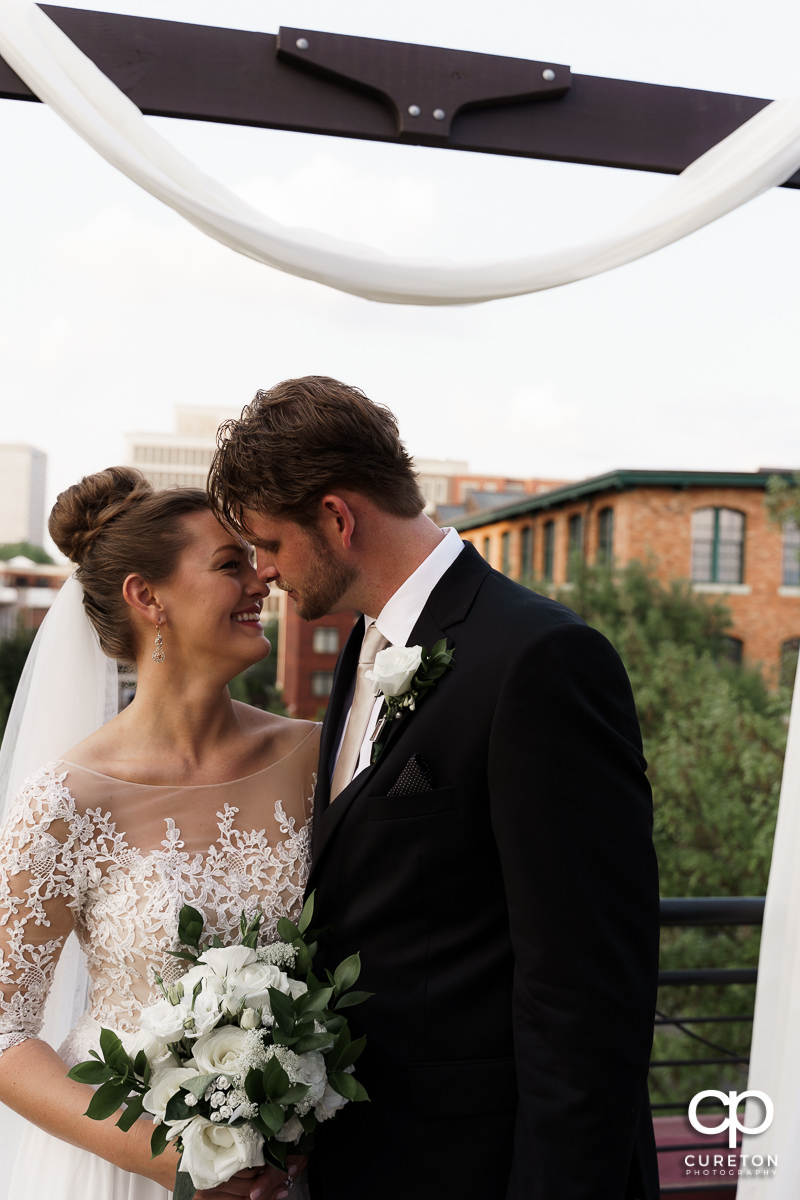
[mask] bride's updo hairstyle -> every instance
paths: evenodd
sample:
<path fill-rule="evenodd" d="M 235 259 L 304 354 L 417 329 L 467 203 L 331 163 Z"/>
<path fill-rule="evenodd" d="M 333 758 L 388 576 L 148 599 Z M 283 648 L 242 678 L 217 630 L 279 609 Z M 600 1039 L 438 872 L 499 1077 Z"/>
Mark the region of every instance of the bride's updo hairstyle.
<path fill-rule="evenodd" d="M 123 580 L 130 574 L 140 574 L 149 584 L 161 584 L 173 574 L 181 553 L 192 539 L 182 517 L 210 508 L 204 489 L 188 488 L 156 491 L 136 468 L 116 466 L 86 477 L 60 494 L 49 517 L 49 532 L 56 545 L 77 567 L 76 576 L 83 588 L 85 609 L 98 635 L 101 647 L 106 656 L 128 663 L 135 660 L 135 641 L 129 607 L 122 595 Z"/>

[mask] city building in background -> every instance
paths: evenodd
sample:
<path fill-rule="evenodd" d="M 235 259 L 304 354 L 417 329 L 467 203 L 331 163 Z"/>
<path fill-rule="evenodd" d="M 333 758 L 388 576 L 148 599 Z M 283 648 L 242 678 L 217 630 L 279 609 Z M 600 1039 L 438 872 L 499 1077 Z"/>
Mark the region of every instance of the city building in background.
<path fill-rule="evenodd" d="M 769 520 L 763 500 L 770 472 L 629 471 L 617 470 L 549 491 L 490 512 L 456 519 L 453 523 L 463 538 L 473 543 L 492 566 L 508 575 L 545 588 L 568 586 L 579 562 L 619 564 L 651 559 L 660 580 L 689 579 L 695 592 L 719 596 L 731 610 L 733 625 L 729 642 L 731 658 L 762 665 L 770 682 L 778 679 L 782 665 L 794 662 L 800 640 L 800 532 L 791 522 L 780 528 Z"/>
<path fill-rule="evenodd" d="M 28 630 L 37 630 L 60 588 L 73 569 L 71 564 L 38 564 L 19 554 L 7 561 L 0 560 L 0 639 L 13 636 L 20 626 Z"/>
<path fill-rule="evenodd" d="M 35 546 L 42 546 L 44 538 L 46 463 L 47 459 L 45 453 L 31 446 L 26 445 L 0 444 L 0 546 L 23 541 Z"/>
<path fill-rule="evenodd" d="M 441 526 L 446 526 L 454 519 L 480 511 L 485 511 L 514 502 L 527 495 L 539 494 L 560 485 L 566 481 L 477 474 L 469 471 L 469 464 L 463 461 L 440 459 L 414 459 L 414 465 L 420 486 L 426 501 L 425 511 Z"/>
<path fill-rule="evenodd" d="M 140 469 L 156 489 L 173 486 L 205 487 L 208 471 L 216 445 L 217 430 L 222 421 L 240 416 L 238 409 L 180 405 L 175 407 L 175 432 L 136 432 L 126 434 L 126 463 Z"/>

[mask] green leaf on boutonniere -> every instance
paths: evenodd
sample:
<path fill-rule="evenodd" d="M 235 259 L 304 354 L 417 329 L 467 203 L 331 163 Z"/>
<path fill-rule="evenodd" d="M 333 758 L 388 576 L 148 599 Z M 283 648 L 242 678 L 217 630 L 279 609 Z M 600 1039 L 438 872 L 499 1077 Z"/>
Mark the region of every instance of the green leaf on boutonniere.
<path fill-rule="evenodd" d="M 419 666 L 402 693 L 390 696 L 383 693 L 386 712 L 382 712 L 373 734 L 373 746 L 370 758 L 371 766 L 377 762 L 385 746 L 388 734 L 394 721 L 403 718 L 406 714 L 413 713 L 426 694 L 453 665 L 454 652 L 447 649 L 447 639 L 439 639 L 430 651 L 420 646 L 420 661 Z M 380 654 L 376 658 L 376 665 Z"/>

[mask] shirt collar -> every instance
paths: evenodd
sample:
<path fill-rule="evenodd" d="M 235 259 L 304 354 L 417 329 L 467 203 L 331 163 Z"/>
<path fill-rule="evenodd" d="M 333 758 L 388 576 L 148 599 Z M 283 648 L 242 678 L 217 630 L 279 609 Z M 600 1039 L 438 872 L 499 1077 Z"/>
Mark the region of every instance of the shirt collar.
<path fill-rule="evenodd" d="M 455 529 L 446 528 L 444 537 L 422 563 L 397 590 L 384 606 L 375 622 L 383 635 L 392 645 L 404 647 L 435 586 L 463 550 L 464 544 Z M 365 630 L 374 622 L 366 617 Z"/>

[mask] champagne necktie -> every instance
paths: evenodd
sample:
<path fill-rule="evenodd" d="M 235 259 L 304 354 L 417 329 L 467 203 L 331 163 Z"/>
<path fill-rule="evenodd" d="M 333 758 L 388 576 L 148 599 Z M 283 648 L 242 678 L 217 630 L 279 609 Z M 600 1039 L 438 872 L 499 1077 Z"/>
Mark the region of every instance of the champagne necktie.
<path fill-rule="evenodd" d="M 367 631 L 363 641 L 357 670 L 355 691 L 349 719 L 332 780 L 330 796 L 332 802 L 350 782 L 356 770 L 369 719 L 376 697 L 371 683 L 366 677 L 366 672 L 373 667 L 377 653 L 390 644 L 373 623 Z"/>

